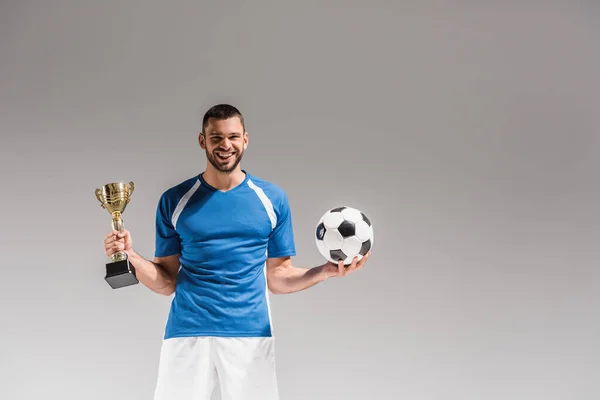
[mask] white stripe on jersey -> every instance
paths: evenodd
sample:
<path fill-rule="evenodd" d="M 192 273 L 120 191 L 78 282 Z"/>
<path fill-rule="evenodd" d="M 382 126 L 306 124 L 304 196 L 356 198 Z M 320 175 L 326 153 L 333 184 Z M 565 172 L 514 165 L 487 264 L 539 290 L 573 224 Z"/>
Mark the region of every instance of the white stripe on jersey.
<path fill-rule="evenodd" d="M 188 191 L 180 200 L 177 205 L 173 213 L 171 221 L 174 229 L 176 229 L 177 219 L 178 221 L 179 216 L 187 203 L 192 196 L 197 190 L 201 184 L 199 178 L 194 184 Z"/>
<path fill-rule="evenodd" d="M 248 180 L 248 184 L 257 194 L 266 210 L 271 222 L 272 229 L 276 228 L 277 221 L 277 217 L 274 211 L 273 206 L 270 200 L 266 195 L 262 189 L 254 184 L 251 180 Z"/>

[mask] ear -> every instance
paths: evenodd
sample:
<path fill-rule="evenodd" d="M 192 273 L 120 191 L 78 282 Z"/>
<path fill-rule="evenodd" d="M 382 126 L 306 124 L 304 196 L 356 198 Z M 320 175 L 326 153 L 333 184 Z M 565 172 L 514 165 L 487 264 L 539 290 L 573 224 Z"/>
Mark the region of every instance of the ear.
<path fill-rule="evenodd" d="M 198 137 L 198 141 L 201 148 L 205 150 L 206 149 L 205 138 L 202 133 L 203 132 L 200 132 Z"/>
<path fill-rule="evenodd" d="M 248 145 L 248 132 L 245 132 L 244 137 L 244 149 L 246 149 Z"/>

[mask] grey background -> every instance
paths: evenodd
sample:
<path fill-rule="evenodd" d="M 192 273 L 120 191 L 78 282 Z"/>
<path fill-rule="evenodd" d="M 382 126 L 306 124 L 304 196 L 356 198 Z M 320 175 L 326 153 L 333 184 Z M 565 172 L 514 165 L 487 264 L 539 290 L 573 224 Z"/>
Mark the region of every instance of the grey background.
<path fill-rule="evenodd" d="M 293 295 L 271 297 L 276 328 L 281 399 L 544 400 L 589 400 L 600 397 L 599 290 L 600 190 L 598 186 L 599 154 L 599 8 L 593 1 L 486 2 L 176 1 L 2 1 L 0 11 L 0 109 L 2 192 L 2 288 L 0 292 L 0 399 L 151 399 L 161 340 L 170 300 L 140 286 L 114 291 L 104 282 L 103 238 L 110 228 L 110 216 L 95 199 L 93 190 L 113 180 L 135 181 L 136 190 L 123 218 L 138 251 L 151 259 L 154 248 L 154 214 L 158 197 L 165 189 L 203 170 L 206 160 L 196 141 L 203 112 L 214 103 L 232 102 L 246 115 L 250 141 L 243 165 L 248 171 L 278 184 L 287 191 L 294 216 L 299 265 L 310 267 L 322 262 L 312 239 L 316 222 L 325 210 L 341 204 L 358 207 L 374 221 L 374 252 L 365 270 Z"/>

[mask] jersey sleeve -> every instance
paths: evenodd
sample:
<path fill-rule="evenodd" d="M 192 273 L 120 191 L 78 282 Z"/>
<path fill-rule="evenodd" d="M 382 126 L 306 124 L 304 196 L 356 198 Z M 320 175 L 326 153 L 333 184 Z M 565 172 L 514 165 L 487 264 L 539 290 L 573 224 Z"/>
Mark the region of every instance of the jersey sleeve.
<path fill-rule="evenodd" d="M 275 210 L 277 217 L 277 219 L 275 227 L 271 233 L 268 244 L 268 257 L 272 258 L 277 257 L 294 256 L 296 253 L 291 212 L 287 197 L 283 192 L 280 197 L 279 203 Z"/>
<path fill-rule="evenodd" d="M 156 229 L 155 248 L 155 257 L 164 257 L 180 253 L 181 251 L 181 244 L 179 235 L 172 224 L 171 219 L 173 212 L 171 209 L 167 196 L 163 194 L 160 199 L 157 207 L 155 229 Z"/>

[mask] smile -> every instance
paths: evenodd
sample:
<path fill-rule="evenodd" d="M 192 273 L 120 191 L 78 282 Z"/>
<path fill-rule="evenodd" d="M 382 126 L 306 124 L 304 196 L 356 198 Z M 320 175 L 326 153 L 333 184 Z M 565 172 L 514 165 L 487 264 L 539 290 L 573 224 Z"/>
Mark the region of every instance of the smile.
<path fill-rule="evenodd" d="M 232 157 L 234 153 L 232 152 L 222 153 L 224 152 L 218 152 L 214 153 L 221 159 L 223 160 L 227 160 L 231 158 Z"/>

